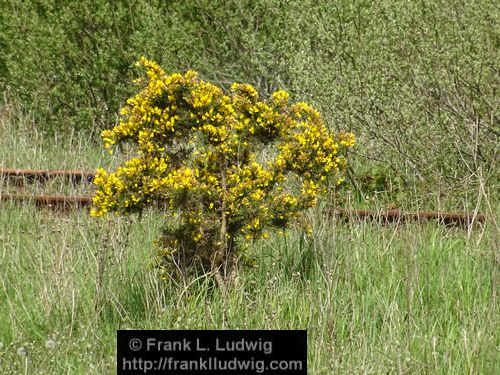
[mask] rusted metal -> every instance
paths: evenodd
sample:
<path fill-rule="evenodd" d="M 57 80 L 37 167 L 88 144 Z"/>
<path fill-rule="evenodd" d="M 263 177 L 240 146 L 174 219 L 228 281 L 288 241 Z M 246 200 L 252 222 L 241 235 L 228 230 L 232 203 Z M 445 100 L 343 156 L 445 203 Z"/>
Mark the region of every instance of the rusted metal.
<path fill-rule="evenodd" d="M 483 223 L 486 219 L 485 215 L 478 213 L 463 213 L 445 212 L 423 211 L 414 212 L 395 210 L 380 211 L 370 210 L 356 210 L 337 209 L 329 211 L 332 214 L 350 220 L 354 218 L 365 220 L 377 221 L 384 223 L 414 221 L 424 221 L 435 220 L 444 225 L 452 225 L 467 226 L 473 223 Z"/>
<path fill-rule="evenodd" d="M 94 173 L 85 171 L 75 170 L 38 170 L 22 169 L 0 168 L 0 175 L 8 181 L 8 182 L 18 186 L 23 186 L 25 181 L 29 183 L 37 182 L 44 183 L 53 178 L 58 177 L 63 177 L 69 179 L 74 184 L 80 183 L 85 181 L 90 183 L 94 177 Z"/>
<path fill-rule="evenodd" d="M 84 207 L 90 205 L 93 197 L 81 196 L 57 196 L 35 195 L 9 194 L 0 194 L 0 201 L 30 202 L 34 202 L 37 207 L 44 207 L 58 209 L 67 209 L 71 207 Z"/>
<path fill-rule="evenodd" d="M 396 210 L 381 211 L 369 210 L 334 209 L 327 211 L 327 214 L 336 216 L 342 218 L 347 221 L 358 220 L 367 220 L 382 223 L 417 221 L 423 221 L 436 220 L 438 223 L 446 225 L 467 226 L 476 223 L 484 223 L 486 219 L 485 215 L 477 213 L 462 213 L 440 212 L 427 211 L 423 212 L 412 212 Z M 66 209 L 72 207 L 85 207 L 91 205 L 92 197 L 86 196 L 57 196 L 10 194 L 0 194 L 0 201 L 13 201 L 20 202 L 31 201 L 35 203 L 37 207 L 45 207 L 57 209 Z"/>

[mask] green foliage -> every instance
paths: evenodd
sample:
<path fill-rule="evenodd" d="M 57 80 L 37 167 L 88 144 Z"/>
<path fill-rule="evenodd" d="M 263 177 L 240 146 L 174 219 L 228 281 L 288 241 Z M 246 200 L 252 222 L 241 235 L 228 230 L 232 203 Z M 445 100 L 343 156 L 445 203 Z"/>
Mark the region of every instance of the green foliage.
<path fill-rule="evenodd" d="M 355 185 L 348 188 L 355 189 L 359 199 L 364 200 L 368 197 L 377 198 L 382 197 L 381 202 L 387 201 L 386 197 L 391 201 L 389 202 L 396 205 L 400 204 L 404 204 L 405 197 L 405 193 L 407 189 L 405 185 L 403 176 L 399 171 L 395 171 L 385 164 L 377 163 L 368 164 L 356 167 L 356 179 L 353 181 Z"/>
<path fill-rule="evenodd" d="M 497 163 L 499 126 L 498 77 L 500 15 L 494 1 L 432 2 L 379 1 L 246 0 L 126 1 L 107 2 L 103 1 L 61 2 L 55 0 L 11 1 L 0 2 L 0 88 L 36 111 L 40 126 L 46 129 L 75 128 L 89 130 L 111 128 L 116 121 L 115 116 L 124 99 L 131 94 L 125 84 L 133 74 L 131 66 L 141 54 L 157 61 L 169 72 L 195 69 L 205 79 L 227 88 L 232 81 L 250 82 L 259 92 L 269 94 L 277 88 L 287 89 L 294 100 L 305 100 L 317 108 L 332 129 L 348 129 L 359 135 L 359 164 L 379 162 L 401 172 L 406 184 L 416 185 L 421 194 L 435 193 L 437 186 L 469 196 L 471 191 L 477 191 L 480 179 L 490 186 L 500 177 Z M 364 171 L 354 171 L 354 178 L 361 177 Z"/>
<path fill-rule="evenodd" d="M 126 1 L 120 2 L 61 2 L 45 0 L 30 2 L 15 1 L 2 3 L 4 17 L 2 34 L 6 47 L 1 54 L 5 64 L 6 75 L 2 77 L 2 88 L 10 90 L 12 96 L 34 107 L 38 120 L 44 127 L 54 130 L 60 128 L 67 130 L 73 128 L 91 130 L 95 127 L 103 127 L 112 122 L 115 111 L 120 102 L 120 94 L 126 89 L 122 84 L 124 78 L 131 73 L 127 57 L 130 43 L 130 35 L 133 28 L 133 6 L 128 6 Z"/>

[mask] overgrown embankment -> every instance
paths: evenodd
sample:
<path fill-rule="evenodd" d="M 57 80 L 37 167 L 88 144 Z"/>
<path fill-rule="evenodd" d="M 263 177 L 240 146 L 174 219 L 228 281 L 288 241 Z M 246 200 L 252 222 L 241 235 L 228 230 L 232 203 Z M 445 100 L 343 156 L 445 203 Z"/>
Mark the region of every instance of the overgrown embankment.
<path fill-rule="evenodd" d="M 437 202 L 444 196 L 456 198 L 455 209 L 464 202 L 471 208 L 483 193 L 496 192 L 495 183 L 498 179 L 499 75 L 500 13 L 494 1 L 439 2 L 363 1 L 249 1 L 116 1 L 87 1 L 62 4 L 52 0 L 30 2 L 12 1 L 0 3 L 0 89 L 8 94 L 9 102 L 22 103 L 23 110 L 32 111 L 39 127 L 47 130 L 92 132 L 114 126 L 119 107 L 132 90 L 127 83 L 134 74 L 132 64 L 142 54 L 157 61 L 169 71 L 196 69 L 206 79 L 222 85 L 235 81 L 250 82 L 266 95 L 278 87 L 291 91 L 294 100 L 305 100 L 316 106 L 332 128 L 354 131 L 359 141 L 351 174 L 356 200 L 377 195 L 397 205 L 405 204 L 409 193 L 426 202 Z"/>

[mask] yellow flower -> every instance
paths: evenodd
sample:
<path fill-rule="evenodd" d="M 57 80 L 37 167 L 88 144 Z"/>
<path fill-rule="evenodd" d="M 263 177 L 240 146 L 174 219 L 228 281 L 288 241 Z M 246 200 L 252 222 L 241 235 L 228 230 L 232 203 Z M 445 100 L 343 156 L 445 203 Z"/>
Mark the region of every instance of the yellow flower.
<path fill-rule="evenodd" d="M 220 236 L 214 235 L 221 223 L 223 206 L 227 228 L 240 228 L 226 234 L 230 239 L 237 235 L 247 239 L 269 237 L 268 229 L 273 226 L 282 230 L 297 217 L 300 211 L 316 204 L 318 196 L 325 192 L 331 177 L 338 185 L 342 180 L 338 174 L 346 167 L 345 153 L 340 153 L 356 144 L 353 133 L 342 132 L 336 135 L 330 133 L 317 110 L 306 103 L 289 104 L 290 94 L 281 90 L 274 92 L 269 100 L 261 100 L 256 90 L 251 85 L 235 83 L 227 96 L 217 85 L 201 80 L 195 71 L 167 75 L 158 64 L 143 57 L 138 63 L 146 73 L 137 94 L 127 100 L 117 125 L 101 134 L 105 148 L 112 152 L 115 146 L 132 145 L 128 150 L 137 154 L 111 173 L 98 169 L 94 181 L 96 186 L 91 216 L 103 216 L 110 212 L 127 213 L 138 211 L 157 202 L 178 214 L 172 225 L 178 224 L 175 240 L 182 237 L 199 247 L 221 246 Z M 170 236 L 167 248 L 174 249 L 181 245 Z"/>

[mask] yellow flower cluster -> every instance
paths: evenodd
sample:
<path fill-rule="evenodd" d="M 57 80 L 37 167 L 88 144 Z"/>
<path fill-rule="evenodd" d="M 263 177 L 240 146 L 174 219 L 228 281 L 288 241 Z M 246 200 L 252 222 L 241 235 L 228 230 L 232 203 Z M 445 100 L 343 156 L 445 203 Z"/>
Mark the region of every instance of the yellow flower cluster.
<path fill-rule="evenodd" d="M 162 202 L 173 208 L 179 195 L 187 191 L 196 191 L 198 184 L 196 176 L 197 171 L 185 166 L 172 170 L 164 157 L 141 157 L 128 160 L 123 167 L 119 167 L 114 173 L 108 174 L 104 169 L 98 169 L 94 182 L 98 187 L 93 199 L 93 206 L 90 213 L 96 217 L 105 215 L 108 211 L 129 212 L 137 211 L 154 202 Z"/>
<path fill-rule="evenodd" d="M 240 236 L 248 238 L 267 236 L 269 227 L 284 227 L 303 210 L 316 204 L 318 195 L 327 189 L 329 180 L 345 167 L 345 151 L 356 143 L 352 133 L 331 134 L 322 120 L 317 110 L 305 103 L 289 104 L 289 93 L 278 90 L 266 101 L 260 100 L 257 91 L 249 84 L 234 84 L 227 96 L 221 88 L 199 79 L 196 72 L 168 75 L 154 62 L 142 58 L 138 63 L 146 69 L 146 80 L 141 91 L 129 100 L 121 112 L 121 119 L 117 126 L 101 134 L 107 149 L 126 143 L 134 144 L 138 155 L 111 174 L 100 169 L 94 181 L 97 187 L 93 202 L 92 216 L 101 216 L 109 212 L 127 213 L 140 210 L 149 205 L 159 202 L 174 210 L 181 211 L 179 224 L 171 233 L 175 240 L 169 242 L 197 248 L 216 248 Z M 272 150 L 262 155 L 263 149 Z"/>

